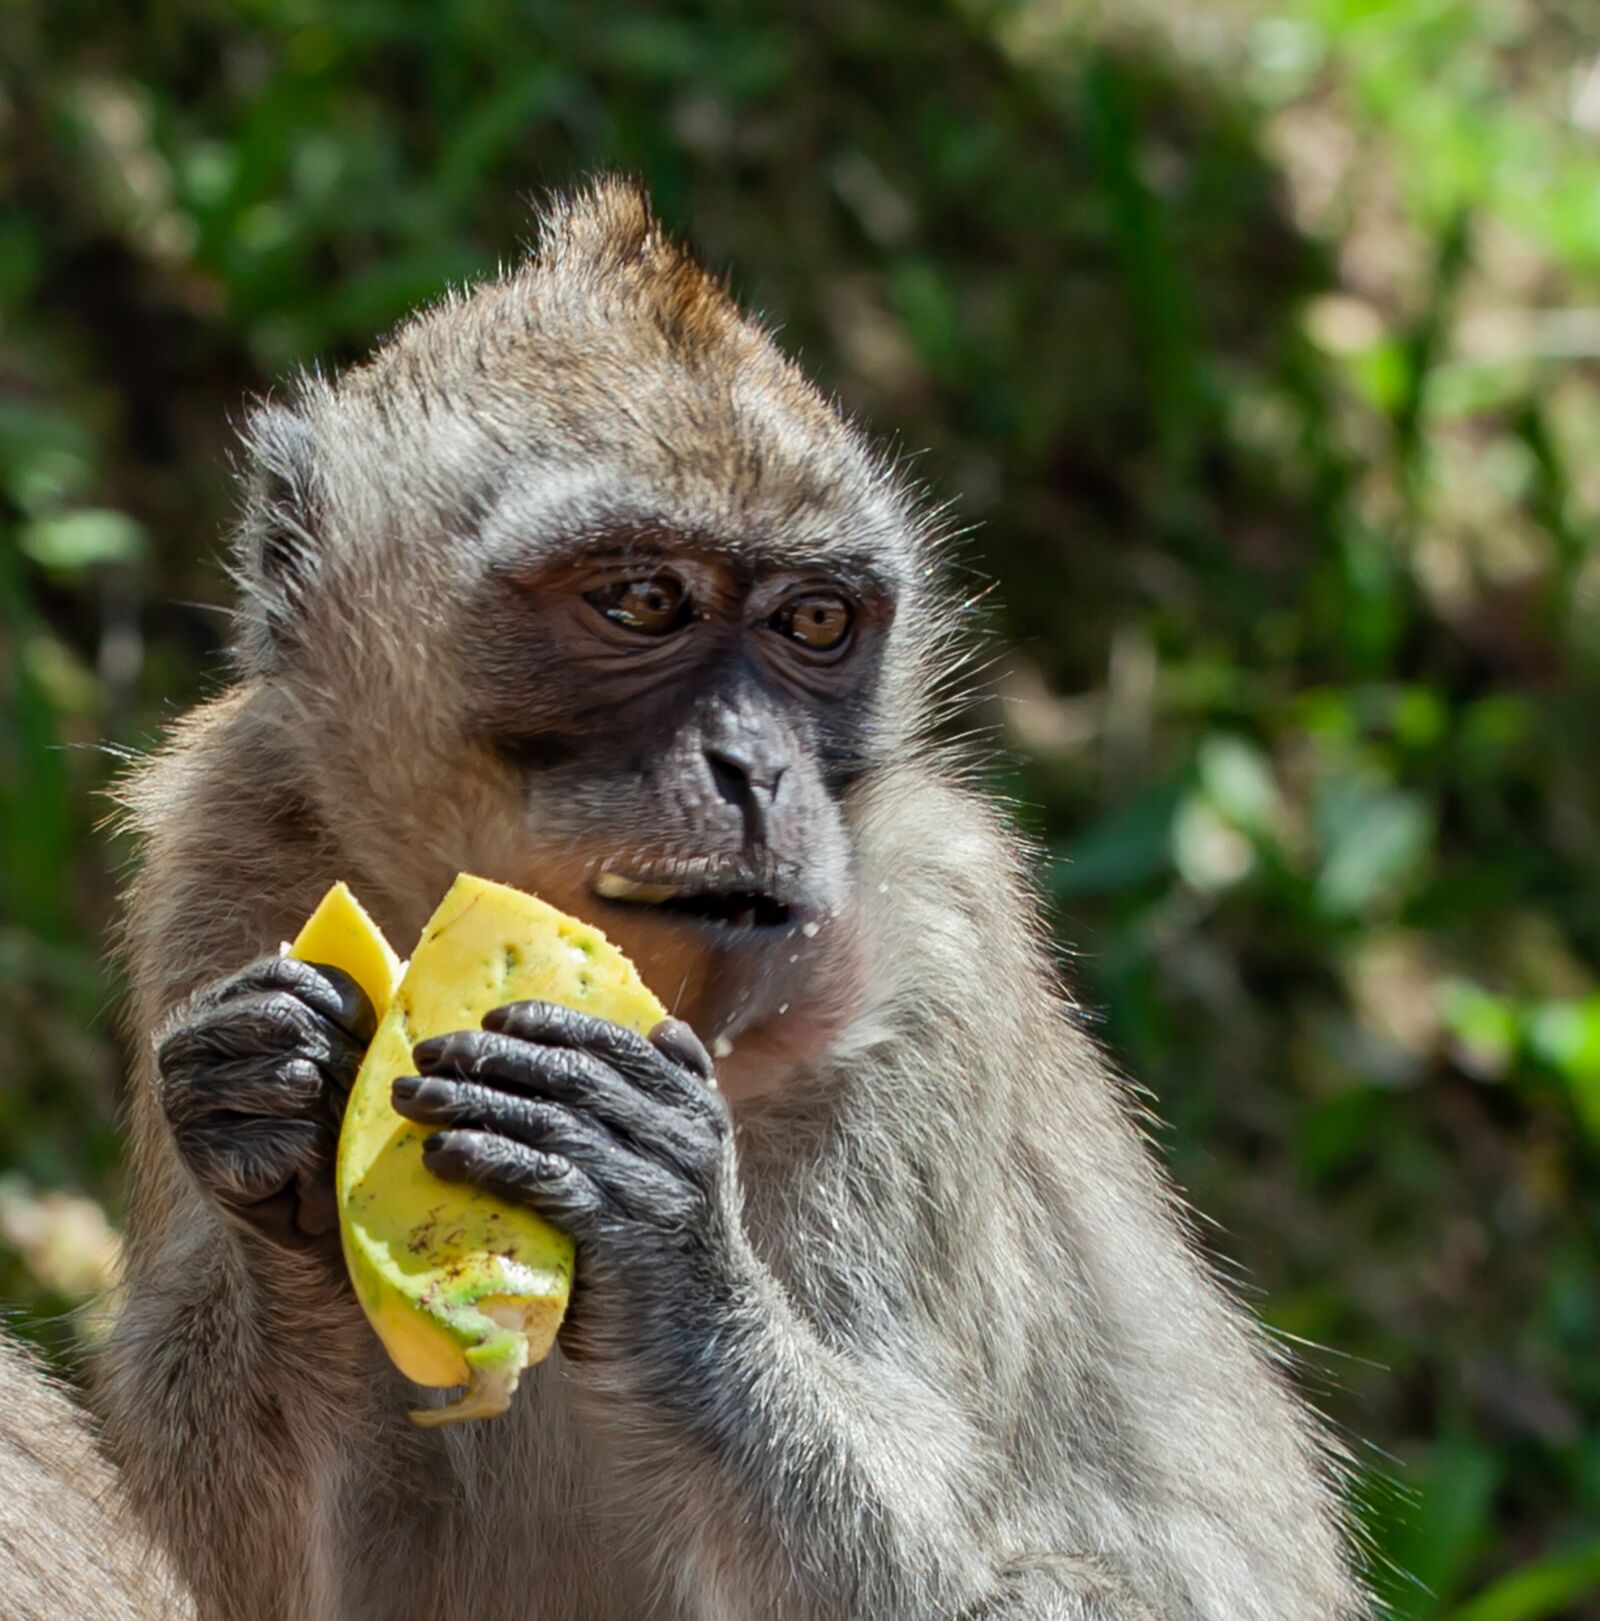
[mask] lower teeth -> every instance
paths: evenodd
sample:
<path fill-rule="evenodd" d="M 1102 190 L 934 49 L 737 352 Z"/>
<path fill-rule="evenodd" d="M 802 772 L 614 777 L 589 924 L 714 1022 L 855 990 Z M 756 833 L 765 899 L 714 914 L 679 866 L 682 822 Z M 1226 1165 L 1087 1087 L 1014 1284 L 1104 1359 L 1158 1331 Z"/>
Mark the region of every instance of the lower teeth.
<path fill-rule="evenodd" d="M 595 879 L 595 891 L 602 898 L 637 902 L 643 904 L 661 904 L 676 897 L 679 892 L 676 886 L 632 880 L 619 873 L 603 871 Z"/>

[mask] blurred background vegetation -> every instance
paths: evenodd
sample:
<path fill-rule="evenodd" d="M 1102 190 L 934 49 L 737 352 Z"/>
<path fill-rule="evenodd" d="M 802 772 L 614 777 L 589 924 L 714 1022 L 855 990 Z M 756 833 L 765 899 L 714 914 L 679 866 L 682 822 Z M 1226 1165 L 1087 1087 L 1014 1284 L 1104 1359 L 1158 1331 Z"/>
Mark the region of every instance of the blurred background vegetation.
<path fill-rule="evenodd" d="M 1060 935 L 1111 1051 L 1156 1097 L 1172 1164 L 1273 1327 L 1308 1342 L 1306 1379 L 1353 1446 L 1382 1581 L 1397 1617 L 1486 1621 L 1600 1615 L 1600 760 L 1590 755 L 1600 694 L 1600 17 L 1591 0 L 817 0 L 795 7 L 560 0 L 153 0 L 122 6 L 7 0 L 0 25 L 0 1015 L 11 1034 L 0 1106 L 0 1290 L 55 1352 L 71 1353 L 74 1309 L 108 1276 L 120 1199 L 114 1113 L 124 1065 L 105 950 L 119 851 L 98 828 L 115 761 L 220 678 L 231 427 L 247 398 L 298 364 L 351 358 L 417 302 L 518 252 L 530 194 L 599 165 L 625 165 L 849 407 L 863 411 L 976 524 L 970 562 L 994 580 L 996 775 L 1035 837 Z"/>

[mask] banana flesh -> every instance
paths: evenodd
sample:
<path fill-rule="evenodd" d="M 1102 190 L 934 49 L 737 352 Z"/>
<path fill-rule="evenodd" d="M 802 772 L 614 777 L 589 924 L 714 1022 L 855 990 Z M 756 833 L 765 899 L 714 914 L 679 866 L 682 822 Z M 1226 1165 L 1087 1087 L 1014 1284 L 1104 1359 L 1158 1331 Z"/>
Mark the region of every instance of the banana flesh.
<path fill-rule="evenodd" d="M 336 1178 L 344 1256 L 360 1303 L 391 1358 L 403 1374 L 424 1387 L 466 1387 L 457 1401 L 411 1413 L 415 1423 L 434 1426 L 504 1412 L 524 1368 L 548 1354 L 568 1303 L 573 1269 L 572 1241 L 536 1215 L 480 1190 L 442 1182 L 424 1168 L 420 1147 L 432 1129 L 408 1122 L 391 1107 L 392 1080 L 415 1071 L 411 1048 L 426 1037 L 475 1028 L 488 1010 L 524 998 L 562 1003 L 645 1033 L 666 1014 L 627 960 L 599 931 L 519 890 L 461 874 L 429 921 L 404 974 L 383 937 L 343 885 L 334 886 L 289 949 L 294 956 L 343 968 L 363 985 L 382 1017 L 349 1099 L 339 1144 Z"/>

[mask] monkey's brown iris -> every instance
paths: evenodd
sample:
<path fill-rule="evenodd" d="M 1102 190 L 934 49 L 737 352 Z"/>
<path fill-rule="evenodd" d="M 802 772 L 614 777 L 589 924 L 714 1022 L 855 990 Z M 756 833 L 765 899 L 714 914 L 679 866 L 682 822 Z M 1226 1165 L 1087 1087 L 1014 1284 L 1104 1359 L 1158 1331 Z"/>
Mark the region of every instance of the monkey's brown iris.
<path fill-rule="evenodd" d="M 640 634 L 660 636 L 679 628 L 692 617 L 690 599 L 682 583 L 671 575 L 663 574 L 648 578 L 619 581 L 586 594 L 589 601 L 612 622 Z"/>
<path fill-rule="evenodd" d="M 814 594 L 799 598 L 786 605 L 774 618 L 774 628 L 813 651 L 826 652 L 838 649 L 849 635 L 853 618 L 851 608 L 842 598 L 829 594 Z"/>

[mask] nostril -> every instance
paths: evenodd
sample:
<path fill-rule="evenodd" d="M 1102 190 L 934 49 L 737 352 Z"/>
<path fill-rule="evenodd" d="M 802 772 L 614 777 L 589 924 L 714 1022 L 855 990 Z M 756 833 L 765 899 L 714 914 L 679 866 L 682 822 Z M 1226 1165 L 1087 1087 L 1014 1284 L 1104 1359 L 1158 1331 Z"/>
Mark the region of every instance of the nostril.
<path fill-rule="evenodd" d="M 728 803 L 743 809 L 751 798 L 751 780 L 748 771 L 738 762 L 716 750 L 706 749 L 705 756 L 715 785 L 720 796 Z"/>
<path fill-rule="evenodd" d="M 743 808 L 750 804 L 764 800 L 769 803 L 776 799 L 779 783 L 787 768 L 783 764 L 761 769 L 720 750 L 706 748 L 704 753 L 718 792 L 725 801 Z"/>

